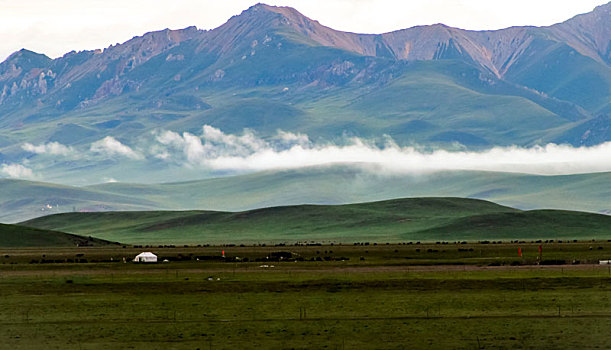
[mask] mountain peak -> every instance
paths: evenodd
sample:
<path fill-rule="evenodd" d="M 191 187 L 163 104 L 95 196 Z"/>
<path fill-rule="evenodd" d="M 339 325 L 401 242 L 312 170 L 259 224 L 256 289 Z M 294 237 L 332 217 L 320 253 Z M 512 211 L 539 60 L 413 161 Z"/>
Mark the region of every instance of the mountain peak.
<path fill-rule="evenodd" d="M 7 60 L 9 61 L 19 59 L 27 59 L 36 58 L 41 59 L 47 58 L 45 59 L 51 60 L 46 55 L 38 53 L 35 52 L 24 48 L 23 48 L 19 50 L 10 55 Z"/>
<path fill-rule="evenodd" d="M 257 3 L 249 8 L 243 12 L 250 12 L 269 11 L 279 13 L 290 12 L 295 13 L 299 13 L 297 10 L 291 7 L 285 6 L 276 6 L 270 5 L 263 3 Z"/>
<path fill-rule="evenodd" d="M 318 22 L 308 18 L 292 7 L 280 6 L 273 6 L 262 3 L 257 3 L 233 18 L 250 18 L 255 17 L 264 18 L 268 18 L 269 14 L 274 16 L 272 17 L 278 19 L 278 15 L 285 20 L 280 23 L 286 25 L 295 22 L 299 23 L 306 22 Z"/>
<path fill-rule="evenodd" d="M 250 35 L 254 31 L 281 29 L 282 33 L 292 32 L 297 37 L 303 37 L 302 43 L 308 43 L 317 47 L 317 45 L 331 47 L 371 56 L 375 55 L 375 43 L 371 40 L 373 36 L 368 35 L 365 46 L 361 37 L 357 34 L 338 31 L 321 24 L 317 21 L 309 18 L 292 7 L 275 6 L 259 3 L 251 7 L 238 16 L 233 16 L 224 26 L 231 32 L 244 32 L 248 26 L 248 32 Z"/>
<path fill-rule="evenodd" d="M 257 12 L 258 11 L 262 11 L 263 10 L 272 12 L 284 15 L 285 17 L 289 18 L 293 17 L 294 18 L 298 17 L 301 18 L 308 18 L 302 14 L 294 8 L 286 6 L 273 6 L 261 3 L 260 3 L 256 5 L 255 4 Z"/>
<path fill-rule="evenodd" d="M 46 55 L 37 53 L 33 51 L 24 48 L 20 50 L 15 52 L 8 57 L 4 62 L 0 63 L 0 73 L 4 71 L 3 67 L 11 66 L 12 71 L 20 67 L 26 71 L 33 68 L 42 68 L 49 64 L 52 60 Z"/>

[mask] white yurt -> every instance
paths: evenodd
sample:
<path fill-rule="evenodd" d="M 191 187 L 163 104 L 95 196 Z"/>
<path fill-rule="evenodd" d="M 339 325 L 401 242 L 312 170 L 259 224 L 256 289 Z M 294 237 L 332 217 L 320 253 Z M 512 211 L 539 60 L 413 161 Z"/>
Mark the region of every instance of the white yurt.
<path fill-rule="evenodd" d="M 145 263 L 153 262 L 157 262 L 157 256 L 151 252 L 142 252 L 135 257 L 133 261 L 136 262 L 147 262 Z"/>

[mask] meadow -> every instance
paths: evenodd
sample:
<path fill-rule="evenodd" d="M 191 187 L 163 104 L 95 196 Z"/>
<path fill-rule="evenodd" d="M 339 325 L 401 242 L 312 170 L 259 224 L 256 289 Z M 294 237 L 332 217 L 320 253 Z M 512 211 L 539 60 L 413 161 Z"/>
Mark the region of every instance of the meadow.
<path fill-rule="evenodd" d="M 609 257 L 610 241 L 535 242 L 431 243 L 270 246 L 193 246 L 42 248 L 2 248 L 0 269 L 0 348 L 91 349 L 121 348 L 126 349 L 243 349 L 253 348 L 276 349 L 490 349 L 531 348 L 544 349 L 607 348 L 611 337 L 608 327 L 611 316 L 611 268 L 596 263 Z M 122 263 L 144 250 L 150 250 L 170 262 L 153 264 Z M 541 260 L 538 251 L 539 244 L 542 248 Z"/>

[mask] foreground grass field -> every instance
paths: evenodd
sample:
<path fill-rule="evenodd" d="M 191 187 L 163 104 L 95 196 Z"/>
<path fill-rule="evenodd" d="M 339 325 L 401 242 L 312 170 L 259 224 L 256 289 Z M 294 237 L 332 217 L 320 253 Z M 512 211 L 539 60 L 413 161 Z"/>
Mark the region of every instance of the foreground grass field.
<path fill-rule="evenodd" d="M 30 249 L 4 249 L 0 266 L 0 347 L 15 349 L 43 348 L 48 349 L 250 349 L 493 349 L 530 348 L 543 349 L 608 348 L 611 337 L 608 327 L 611 321 L 611 270 L 606 265 L 585 264 L 607 256 L 611 247 L 609 242 L 543 243 L 543 260 L 549 262 L 578 260 L 578 265 L 537 266 L 508 266 L 536 261 L 538 243 L 325 246 L 156 248 L 151 250 L 172 262 L 149 265 L 122 263 L 122 256 L 131 257 L 141 250 L 132 248 Z M 273 261 L 280 251 L 304 258 L 295 262 Z M 82 263 L 40 263 L 43 256 L 47 261 L 78 257 Z M 516 255 L 518 246 L 524 251 L 522 259 Z M 220 250 L 225 250 L 226 259 L 220 258 Z M 411 259 L 419 253 L 422 259 Z M 344 257 L 328 260 L 323 257 Z"/>

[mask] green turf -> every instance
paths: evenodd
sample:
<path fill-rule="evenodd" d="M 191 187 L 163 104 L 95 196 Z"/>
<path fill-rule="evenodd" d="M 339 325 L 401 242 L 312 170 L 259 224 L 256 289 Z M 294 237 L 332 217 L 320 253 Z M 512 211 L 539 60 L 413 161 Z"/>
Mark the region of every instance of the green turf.
<path fill-rule="evenodd" d="M 41 255 L 72 257 L 77 253 L 88 258 L 97 254 L 108 256 L 134 255 L 135 249 L 110 248 L 4 250 L 6 264 L 0 264 L 0 338 L 8 349 L 106 349 L 113 348 L 228 349 L 257 347 L 264 349 L 430 349 L 521 348 L 545 349 L 606 348 L 611 338 L 607 325 L 611 316 L 609 297 L 611 278 L 607 267 L 598 265 L 494 267 L 454 266 L 411 266 L 408 259 L 397 265 L 396 255 L 412 254 L 417 246 L 377 246 L 289 247 L 302 256 L 317 256 L 316 251 L 332 249 L 337 253 L 350 256 L 367 255 L 367 260 L 305 262 L 270 262 L 274 267 L 262 268 L 262 262 L 234 263 L 194 260 L 151 265 L 115 263 L 57 264 L 20 263 L 14 257 L 37 258 Z M 592 254 L 603 256 L 600 250 L 588 250 L 588 243 L 565 243 L 544 244 L 545 253 L 564 259 Z M 436 245 L 420 245 L 423 249 L 441 247 L 453 256 L 459 248 L 473 248 L 491 257 L 499 250 L 516 251 L 517 245 L 497 244 Z M 219 248 L 164 248 L 156 252 L 163 256 L 211 254 Z M 228 252 L 262 257 L 280 247 L 227 247 Z M 594 242 L 605 249 L 611 247 L 605 242 Z M 525 244 L 526 249 L 536 249 L 536 244 Z M 472 260 L 462 251 L 464 261 Z"/>
<path fill-rule="evenodd" d="M 128 243 L 154 244 L 159 243 L 189 244 L 258 243 L 289 243 L 309 241 L 326 242 L 355 242 L 359 241 L 390 242 L 414 240 L 430 241 L 441 240 L 460 240 L 564 238 L 578 239 L 611 238 L 611 216 L 585 213 L 558 211 L 536 211 L 524 212 L 483 200 L 455 198 L 409 198 L 377 202 L 334 206 L 310 205 L 275 207 L 239 212 L 188 211 L 182 212 L 124 212 L 70 213 L 48 216 L 21 223 L 27 226 L 49 229 L 53 229 Z"/>

